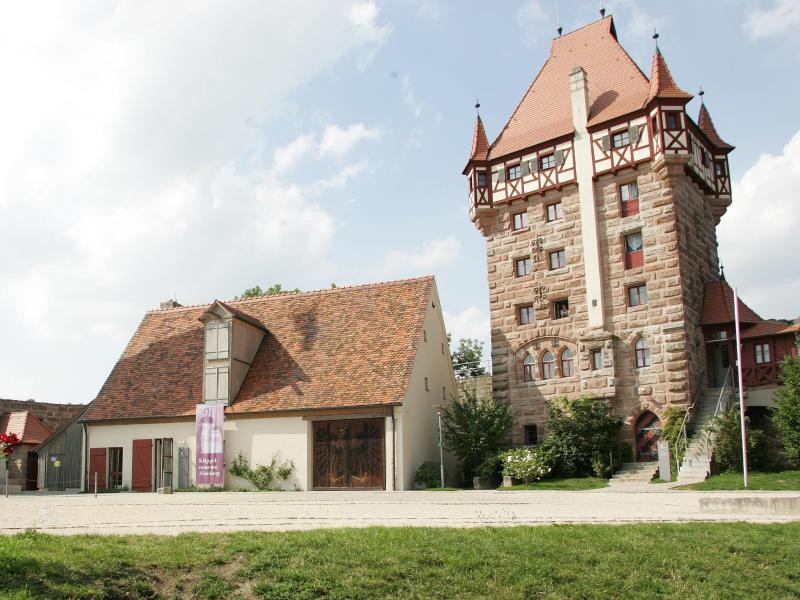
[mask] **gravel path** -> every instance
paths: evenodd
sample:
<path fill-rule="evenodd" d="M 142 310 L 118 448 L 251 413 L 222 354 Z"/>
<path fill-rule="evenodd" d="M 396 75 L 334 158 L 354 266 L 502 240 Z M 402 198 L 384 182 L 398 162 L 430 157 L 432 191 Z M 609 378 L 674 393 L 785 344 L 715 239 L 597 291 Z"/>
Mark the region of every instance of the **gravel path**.
<path fill-rule="evenodd" d="M 577 492 L 520 491 L 382 492 L 178 493 L 171 495 L 125 493 L 93 495 L 89 494 L 22 494 L 0 499 L 0 533 L 11 534 L 30 528 L 57 534 L 97 533 L 102 534 L 175 534 L 192 531 L 291 530 L 340 527 L 403 526 L 466 527 L 531 525 L 555 523 L 605 523 L 718 521 L 782 522 L 800 520 L 800 513 L 772 514 L 712 513 L 701 511 L 699 498 L 734 498 L 746 496 L 755 498 L 798 497 L 798 492 L 754 492 L 622 491 L 606 489 Z"/>

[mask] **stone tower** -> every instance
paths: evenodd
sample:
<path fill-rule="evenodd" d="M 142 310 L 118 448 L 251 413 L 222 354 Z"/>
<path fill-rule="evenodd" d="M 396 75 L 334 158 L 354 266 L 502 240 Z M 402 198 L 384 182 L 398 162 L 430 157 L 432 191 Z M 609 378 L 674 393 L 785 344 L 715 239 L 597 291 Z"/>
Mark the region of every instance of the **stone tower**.
<path fill-rule="evenodd" d="M 659 49 L 655 50 L 649 80 L 619 43 L 611 16 L 553 40 L 549 57 L 493 144 L 489 144 L 481 118 L 477 119 L 470 158 L 463 172 L 468 178 L 471 219 L 486 239 L 495 398 L 511 402 L 517 417 L 512 437 L 515 444 L 534 443 L 546 427 L 546 399 L 587 394 L 609 400 L 624 420 L 623 435 L 630 443 L 671 405 L 686 405 L 704 383 L 705 358 L 701 321 L 704 285 L 718 276 L 716 226 L 731 201 L 727 155 L 734 148 L 721 140 L 704 105 L 696 122 L 685 112 L 692 97 L 676 84 Z M 636 453 L 643 458 L 653 449 L 642 446 Z"/>

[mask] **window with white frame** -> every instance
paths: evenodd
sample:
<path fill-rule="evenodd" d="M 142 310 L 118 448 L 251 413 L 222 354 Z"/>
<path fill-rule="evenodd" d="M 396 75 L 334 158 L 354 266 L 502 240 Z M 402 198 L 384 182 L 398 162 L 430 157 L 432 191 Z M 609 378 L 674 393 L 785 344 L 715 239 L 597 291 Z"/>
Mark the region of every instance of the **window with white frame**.
<path fill-rule="evenodd" d="M 512 224 L 512 230 L 519 230 L 528 227 L 528 217 L 527 212 L 521 212 L 513 215 Z"/>
<path fill-rule="evenodd" d="M 205 392 L 204 399 L 207 401 L 227 401 L 229 398 L 229 367 L 208 367 L 205 371 Z"/>
<path fill-rule="evenodd" d="M 617 148 L 629 145 L 630 143 L 630 133 L 628 129 L 619 132 L 612 135 L 612 147 Z"/>
<path fill-rule="evenodd" d="M 755 360 L 756 364 L 762 364 L 771 362 L 770 357 L 770 349 L 768 343 L 764 343 L 760 344 L 754 344 Z"/>
<path fill-rule="evenodd" d="M 206 324 L 205 353 L 207 359 L 221 359 L 229 357 L 229 329 L 226 323 L 217 321 L 213 321 Z"/>

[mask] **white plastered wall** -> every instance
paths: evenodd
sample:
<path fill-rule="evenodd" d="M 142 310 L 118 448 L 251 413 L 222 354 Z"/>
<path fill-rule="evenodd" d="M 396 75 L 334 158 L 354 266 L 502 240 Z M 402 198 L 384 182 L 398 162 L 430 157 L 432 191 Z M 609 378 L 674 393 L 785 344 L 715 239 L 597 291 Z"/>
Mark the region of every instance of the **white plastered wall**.
<path fill-rule="evenodd" d="M 298 417 L 282 417 L 278 418 L 257 418 L 247 419 L 225 418 L 225 488 L 253 488 L 247 481 L 232 476 L 227 470 L 240 452 L 247 457 L 251 465 L 269 464 L 275 455 L 292 461 L 295 466 L 293 476 L 281 486 L 285 489 L 310 489 L 310 422 Z M 131 488 L 133 439 L 173 438 L 174 476 L 177 483 L 178 461 L 178 447 L 189 447 L 189 475 L 192 485 L 195 480 L 195 421 L 98 425 L 88 425 L 88 448 L 123 447 L 123 484 Z"/>
<path fill-rule="evenodd" d="M 437 405 L 448 404 L 457 392 L 438 292 L 434 284 L 428 303 L 423 328 L 409 386 L 402 405 L 395 409 L 398 445 L 397 458 L 397 489 L 402 490 L 413 489 L 416 469 L 425 461 L 439 463 Z M 449 479 L 454 473 L 454 469 L 449 468 Z M 446 469 L 450 457 L 445 456 Z M 428 391 L 425 387 L 426 376 L 428 380 Z"/>

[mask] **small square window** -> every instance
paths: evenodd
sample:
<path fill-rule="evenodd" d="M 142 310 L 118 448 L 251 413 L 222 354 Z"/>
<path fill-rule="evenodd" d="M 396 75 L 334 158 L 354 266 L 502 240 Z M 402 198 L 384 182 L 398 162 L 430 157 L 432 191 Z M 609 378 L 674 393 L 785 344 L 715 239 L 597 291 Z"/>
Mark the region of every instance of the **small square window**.
<path fill-rule="evenodd" d="M 540 169 L 543 170 L 554 168 L 556 163 L 555 156 L 554 154 L 549 154 L 544 156 L 540 157 L 539 162 Z"/>
<path fill-rule="evenodd" d="M 639 213 L 639 197 L 638 182 L 632 182 L 620 186 L 620 197 L 621 215 L 624 217 L 631 216 Z"/>
<path fill-rule="evenodd" d="M 561 300 L 557 300 L 553 302 L 553 314 L 552 318 L 555 320 L 569 317 L 569 303 L 567 299 L 563 299 Z"/>
<path fill-rule="evenodd" d="M 482 171 L 477 173 L 477 183 L 478 187 L 482 187 L 480 188 L 486 187 L 486 172 Z"/>
<path fill-rule="evenodd" d="M 645 284 L 628 287 L 628 294 L 629 306 L 636 306 L 643 305 L 648 303 L 648 297 L 647 288 Z"/>
<path fill-rule="evenodd" d="M 725 161 L 715 161 L 714 165 L 716 177 L 722 177 L 726 175 Z"/>
<path fill-rule="evenodd" d="M 538 432 L 537 427 L 534 423 L 534 425 L 524 425 L 524 444 L 530 446 L 534 446 L 538 444 Z"/>
<path fill-rule="evenodd" d="M 630 133 L 627 129 L 612 135 L 612 148 L 619 148 L 630 144 Z"/>
<path fill-rule="evenodd" d="M 525 325 L 530 324 L 535 322 L 535 311 L 533 305 L 527 305 L 518 307 L 518 321 L 519 325 Z"/>
<path fill-rule="evenodd" d="M 675 112 L 664 112 L 665 122 L 665 129 L 670 130 L 676 130 L 680 128 L 680 120 L 679 113 Z"/>
<path fill-rule="evenodd" d="M 423 333 L 423 339 L 426 344 L 428 340 L 427 337 L 427 332 L 424 328 Z"/>
<path fill-rule="evenodd" d="M 658 121 L 656 116 L 653 116 L 651 120 L 651 128 L 654 134 L 658 132 Z"/>
<path fill-rule="evenodd" d="M 593 371 L 599 370 L 603 368 L 602 350 L 598 349 L 592 349 L 590 352 L 590 369 Z"/>
<path fill-rule="evenodd" d="M 528 227 L 528 217 L 527 212 L 521 212 L 513 215 L 513 220 L 512 224 L 513 230 L 519 230 Z"/>
<path fill-rule="evenodd" d="M 563 217 L 563 213 L 562 202 L 551 204 L 546 206 L 546 220 L 550 222 L 562 219 Z"/>
<path fill-rule="evenodd" d="M 521 177 L 521 165 L 516 165 L 514 166 L 508 167 L 507 172 L 507 180 L 513 180 Z"/>
<path fill-rule="evenodd" d="M 428 391 L 429 391 L 429 379 L 430 378 L 426 377 L 424 379 L 425 390 Z"/>
<path fill-rule="evenodd" d="M 553 270 L 567 266 L 565 250 L 562 249 L 557 251 L 552 252 L 549 254 L 550 266 L 550 270 Z"/>
<path fill-rule="evenodd" d="M 532 262 L 530 257 L 515 259 L 515 273 L 517 277 L 528 275 L 532 273 Z"/>

